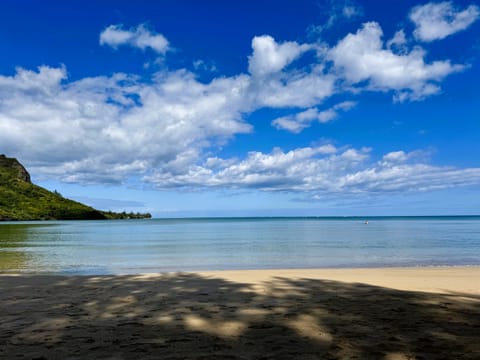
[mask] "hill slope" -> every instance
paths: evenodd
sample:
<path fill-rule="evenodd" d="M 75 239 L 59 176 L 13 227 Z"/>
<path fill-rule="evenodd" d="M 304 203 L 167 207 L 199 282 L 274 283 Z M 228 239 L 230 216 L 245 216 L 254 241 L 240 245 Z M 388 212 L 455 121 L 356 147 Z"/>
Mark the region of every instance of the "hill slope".
<path fill-rule="evenodd" d="M 107 212 L 103 212 L 75 201 L 64 198 L 58 193 L 49 191 L 41 187 L 31 183 L 30 176 L 26 169 L 14 158 L 8 158 L 4 155 L 0 155 L 0 220 L 56 220 L 99 219 L 128 218 L 148 218 L 151 214 L 132 214 Z"/>
<path fill-rule="evenodd" d="M 0 220 L 33 220 L 66 219 L 105 219 L 106 217 L 103 213 L 90 207 L 74 201 L 64 198 L 57 193 L 53 193 L 41 187 L 31 183 L 30 176 L 24 167 L 15 158 L 8 158 L 0 154 Z"/>

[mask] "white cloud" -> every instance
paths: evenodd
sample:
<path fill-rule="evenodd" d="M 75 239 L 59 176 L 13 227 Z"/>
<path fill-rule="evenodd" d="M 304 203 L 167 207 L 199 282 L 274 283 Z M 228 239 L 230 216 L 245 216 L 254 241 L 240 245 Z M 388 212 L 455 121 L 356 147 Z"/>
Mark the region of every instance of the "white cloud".
<path fill-rule="evenodd" d="M 457 32 L 464 30 L 476 21 L 480 16 L 480 8 L 475 5 L 471 5 L 463 10 L 458 9 L 449 1 L 437 3 L 429 3 L 424 5 L 420 5 L 413 8 L 410 14 L 410 19 L 415 25 L 414 35 L 416 39 L 426 42 L 442 39 Z"/>
<path fill-rule="evenodd" d="M 423 62 L 424 52 L 417 48 L 400 56 L 383 47 L 381 30 L 377 23 L 368 23 L 355 34 L 349 34 L 334 47 L 288 42 L 279 43 L 269 36 L 256 37 L 252 42 L 252 54 L 249 58 L 249 73 L 226 77 L 220 75 L 207 82 L 200 82 L 195 73 L 185 70 L 159 70 L 146 81 L 136 76 L 118 73 L 110 77 L 101 76 L 68 81 L 66 67 L 54 68 L 43 66 L 34 71 L 19 68 L 14 76 L 0 76 L 0 142 L 3 152 L 20 158 L 35 175 L 78 183 L 123 182 L 132 177 L 144 177 L 159 187 L 258 187 L 265 190 L 312 191 L 343 189 L 349 191 L 348 175 L 354 179 L 365 178 L 370 170 L 368 149 L 336 149 L 332 146 L 296 149 L 285 153 L 278 149 L 269 155 L 253 151 L 244 159 L 223 159 L 215 156 L 216 151 L 237 134 L 250 132 L 252 128 L 246 120 L 249 114 L 265 107 L 289 109 L 297 114 L 273 121 L 273 126 L 297 133 L 316 122 L 329 122 L 355 105 L 353 101 L 343 102 L 326 109 L 321 107 L 324 100 L 345 91 L 345 86 L 356 86 L 356 90 L 394 91 L 398 100 L 418 99 L 438 92 L 440 81 L 448 74 L 462 68 L 447 61 Z M 101 43 L 113 46 L 128 45 L 143 48 L 150 47 L 160 54 L 168 50 L 168 42 L 161 42 L 162 36 L 148 31 L 141 25 L 131 31 L 111 25 L 100 36 Z M 402 160 L 398 154 L 387 156 L 372 168 L 385 176 L 385 169 L 393 169 L 394 159 Z M 315 58 L 308 61 L 298 61 L 308 50 Z M 401 42 L 399 34 L 392 44 Z"/>
<path fill-rule="evenodd" d="M 388 153 L 382 157 L 383 163 L 384 164 L 388 164 L 405 162 L 408 159 L 409 155 L 403 151 L 394 151 L 396 152 L 392 152 Z"/>
<path fill-rule="evenodd" d="M 397 31 L 394 35 L 394 37 L 387 42 L 387 48 L 402 54 L 406 54 L 408 52 L 407 43 L 408 43 L 403 29 Z"/>
<path fill-rule="evenodd" d="M 259 152 L 250 152 L 244 160 L 208 159 L 204 164 L 192 166 L 184 174 L 176 174 L 159 172 L 144 179 L 162 189 L 182 187 L 187 188 L 253 188 L 265 191 L 302 192 L 312 197 L 333 193 L 354 194 L 381 192 L 406 192 L 427 191 L 459 186 L 480 185 L 480 168 L 458 169 L 450 167 L 439 167 L 430 165 L 424 162 L 415 162 L 418 152 L 406 153 L 402 151 L 387 153 L 379 162 L 371 162 L 369 148 L 357 149 L 352 148 L 338 149 L 331 145 L 295 149 L 285 153 L 278 148 L 267 154 Z"/>
<path fill-rule="evenodd" d="M 338 151 L 331 145 L 326 145 L 315 148 L 301 148 L 285 153 L 279 149 L 274 149 L 270 155 L 255 151 L 249 152 L 247 158 L 243 160 L 226 161 L 222 159 L 214 158 L 215 168 L 207 166 L 212 163 L 212 159 L 208 159 L 202 166 L 192 166 L 186 173 L 176 177 L 170 173 L 157 173 L 145 179 L 160 188 L 176 187 L 180 184 L 186 187 L 218 187 L 241 188 L 259 188 L 265 190 L 289 190 L 301 185 L 303 181 L 296 172 L 309 159 L 322 154 L 331 154 Z M 225 163 L 224 167 L 218 166 L 219 163 Z"/>
<path fill-rule="evenodd" d="M 311 72 L 299 72 L 287 73 L 265 79 L 259 80 L 255 78 L 251 79 L 250 95 L 252 98 L 252 102 L 256 108 L 269 107 L 275 108 L 296 107 L 303 108 L 313 106 L 320 103 L 325 99 L 333 95 L 335 88 L 335 77 L 330 74 L 325 74 L 322 67 L 318 67 L 318 70 L 315 69 Z"/>
<path fill-rule="evenodd" d="M 152 168 L 160 168 L 176 172 L 196 161 L 204 149 L 222 143 L 235 134 L 249 132 L 251 127 L 242 120 L 244 90 L 248 84 L 248 78 L 244 76 L 217 79 L 208 84 L 199 83 L 192 74 L 186 71 L 162 73 L 149 84 L 139 83 L 137 79 L 120 74 L 110 77 L 87 78 L 74 82 L 62 83 L 66 78 L 66 70 L 41 67 L 38 72 L 19 69 L 15 77 L 0 76 L 0 142 L 3 152 L 14 155 L 26 163 L 33 172 L 72 182 L 119 182 L 134 174 L 141 174 Z"/>
<path fill-rule="evenodd" d="M 249 58 L 249 70 L 252 75 L 260 77 L 279 72 L 296 59 L 303 53 L 311 49 L 311 45 L 299 44 L 295 42 L 286 42 L 279 44 L 271 36 L 265 35 L 253 37 L 252 44 L 253 53 Z"/>
<path fill-rule="evenodd" d="M 144 25 L 140 25 L 135 28 L 128 30 L 123 30 L 121 25 L 110 25 L 101 33 L 99 41 L 101 45 L 107 45 L 116 48 L 122 45 L 127 45 L 145 50 L 145 49 L 149 48 L 159 54 L 165 54 L 169 49 L 169 42 L 162 34 L 158 34 L 150 31 Z"/>
<path fill-rule="evenodd" d="M 308 44 L 300 44 L 296 42 L 287 42 L 279 43 L 269 36 L 259 36 L 252 39 L 252 48 L 253 52 L 249 59 L 250 87 L 247 95 L 254 108 L 269 107 L 275 108 L 292 107 L 307 107 L 315 105 L 333 94 L 334 90 L 335 77 L 327 72 L 322 62 L 310 64 L 308 69 L 293 67 L 294 62 L 302 56 L 305 52 L 310 51 L 318 53 L 322 52 L 318 45 Z M 292 68 L 288 69 L 289 64 Z"/>
<path fill-rule="evenodd" d="M 344 101 L 346 102 L 339 103 L 328 109 L 321 111 L 315 108 L 311 108 L 295 114 L 278 118 L 272 121 L 272 125 L 277 128 L 289 131 L 293 133 L 298 133 L 306 128 L 310 127 L 312 122 L 315 121 L 322 123 L 330 122 L 339 116 L 339 111 L 347 111 L 354 107 L 357 103 L 350 101 Z"/>
<path fill-rule="evenodd" d="M 382 38 L 383 32 L 379 25 L 373 21 L 365 24 L 354 34 L 349 34 L 343 39 L 330 51 L 328 56 L 333 62 L 340 76 L 344 77 L 347 82 L 353 84 L 368 82 L 367 88 L 373 90 L 388 91 L 393 89 L 396 93 L 396 99 L 400 101 L 408 100 L 418 100 L 439 92 L 441 88 L 436 84 L 449 74 L 462 70 L 464 67 L 460 65 L 452 65 L 449 60 L 441 61 L 435 61 L 429 64 L 424 61 L 425 52 L 419 48 L 415 48 L 410 52 L 399 56 L 390 50 L 384 48 Z"/>

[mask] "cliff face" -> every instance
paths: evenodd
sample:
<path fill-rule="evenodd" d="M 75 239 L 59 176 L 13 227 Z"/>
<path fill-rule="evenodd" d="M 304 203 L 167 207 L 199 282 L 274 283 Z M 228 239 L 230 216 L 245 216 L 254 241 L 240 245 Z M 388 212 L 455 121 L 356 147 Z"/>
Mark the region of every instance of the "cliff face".
<path fill-rule="evenodd" d="M 0 168 L 9 169 L 11 169 L 15 171 L 18 179 L 31 184 L 31 180 L 30 175 L 23 165 L 16 159 L 14 158 L 7 158 L 5 155 L 1 154 L 0 157 Z"/>

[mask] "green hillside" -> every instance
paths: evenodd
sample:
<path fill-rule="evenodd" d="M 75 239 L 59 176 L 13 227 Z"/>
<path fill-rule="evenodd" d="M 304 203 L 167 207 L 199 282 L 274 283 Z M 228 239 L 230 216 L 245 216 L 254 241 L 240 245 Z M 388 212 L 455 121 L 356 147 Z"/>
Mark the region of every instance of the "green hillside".
<path fill-rule="evenodd" d="M 8 158 L 4 155 L 0 155 L 0 220 L 61 220 L 131 218 L 148 218 L 151 214 L 132 214 L 107 212 L 103 212 L 75 201 L 64 198 L 57 192 L 51 192 L 41 187 L 31 183 L 30 176 L 24 167 L 14 158 Z"/>

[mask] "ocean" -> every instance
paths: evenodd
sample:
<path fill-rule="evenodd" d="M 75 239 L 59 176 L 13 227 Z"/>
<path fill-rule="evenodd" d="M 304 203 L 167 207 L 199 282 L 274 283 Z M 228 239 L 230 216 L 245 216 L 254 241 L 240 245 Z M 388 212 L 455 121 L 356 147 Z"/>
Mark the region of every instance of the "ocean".
<path fill-rule="evenodd" d="M 456 217 L 372 217 L 368 218 L 346 217 L 332 218 L 227 218 L 73 221 L 0 223 L 0 273 L 25 273 L 79 275 L 134 274 L 181 271 L 256 269 L 396 267 L 411 266 L 451 266 L 480 265 L 480 216 L 460 216 Z"/>

